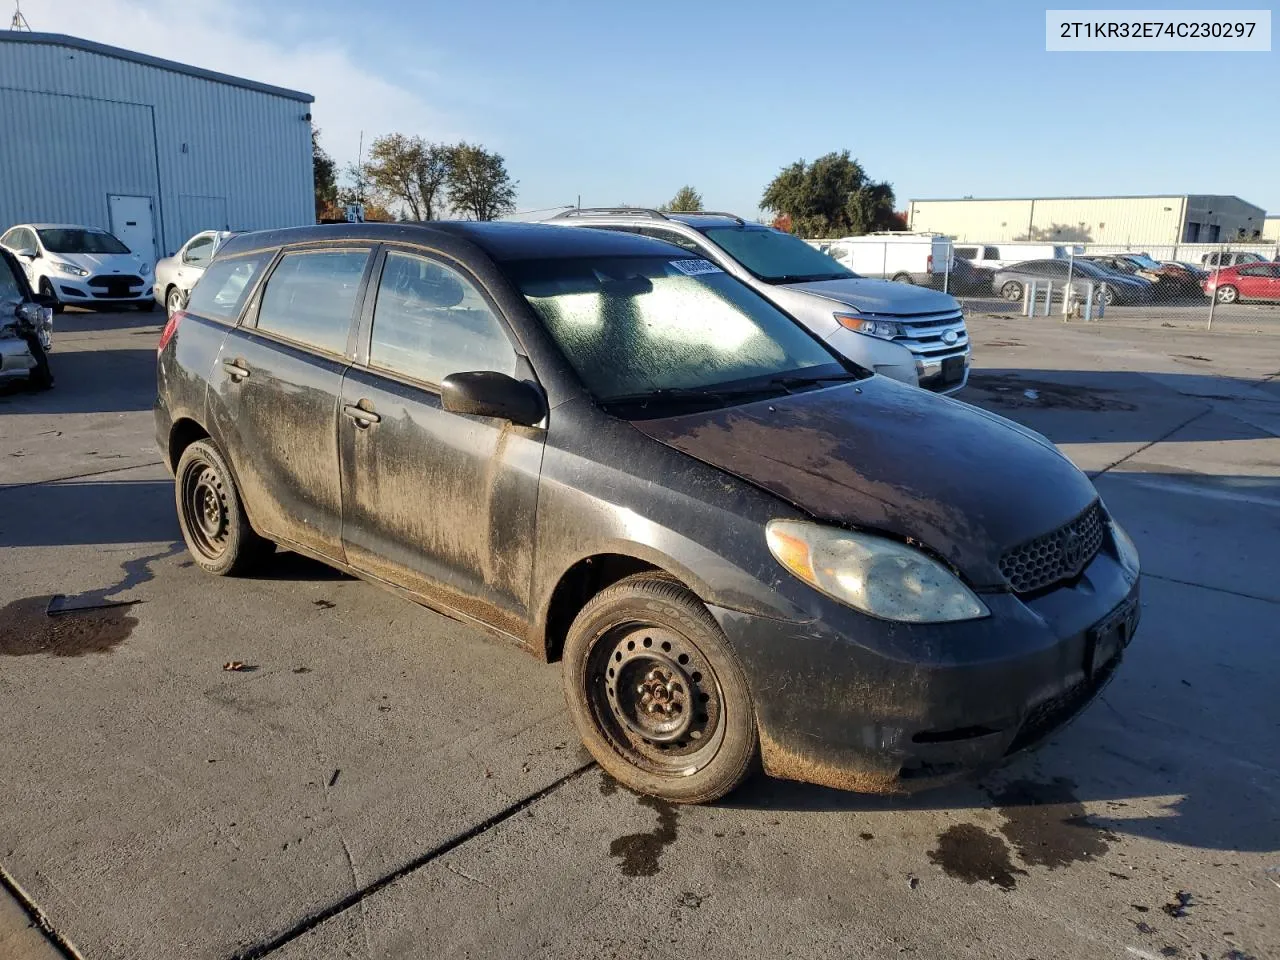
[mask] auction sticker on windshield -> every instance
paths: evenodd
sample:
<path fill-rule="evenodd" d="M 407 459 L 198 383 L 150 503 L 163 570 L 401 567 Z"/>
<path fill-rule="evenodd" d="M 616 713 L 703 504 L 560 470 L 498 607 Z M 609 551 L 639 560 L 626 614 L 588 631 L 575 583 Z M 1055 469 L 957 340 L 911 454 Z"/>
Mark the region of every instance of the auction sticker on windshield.
<path fill-rule="evenodd" d="M 705 274 L 722 273 L 723 271 L 720 267 L 709 261 L 701 259 L 671 261 L 671 266 L 688 276 L 696 276 Z"/>

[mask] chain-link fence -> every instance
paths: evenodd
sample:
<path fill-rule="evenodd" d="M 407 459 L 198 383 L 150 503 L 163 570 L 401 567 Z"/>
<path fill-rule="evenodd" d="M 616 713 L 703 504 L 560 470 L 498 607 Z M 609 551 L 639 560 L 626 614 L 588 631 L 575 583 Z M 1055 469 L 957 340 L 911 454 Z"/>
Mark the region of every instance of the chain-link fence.
<path fill-rule="evenodd" d="M 1210 329 L 1216 326 L 1253 326 L 1280 333 L 1280 242 L 1127 246 L 1069 243 L 987 243 L 955 242 L 939 235 L 898 233 L 808 241 L 860 275 L 931 287 L 958 297 L 970 315 L 1051 316 L 1067 320 Z"/>

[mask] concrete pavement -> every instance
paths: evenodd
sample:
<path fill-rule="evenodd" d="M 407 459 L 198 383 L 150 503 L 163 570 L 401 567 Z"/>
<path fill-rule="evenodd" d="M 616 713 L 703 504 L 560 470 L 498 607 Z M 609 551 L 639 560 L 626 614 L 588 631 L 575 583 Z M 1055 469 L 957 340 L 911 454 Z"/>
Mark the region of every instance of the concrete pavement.
<path fill-rule="evenodd" d="M 150 413 L 155 316 L 67 314 L 60 318 L 52 394 L 0 391 L 0 826 L 0 864 L 67 945 L 87 958 L 578 957 L 929 955 L 939 957 L 1280 957 L 1280 815 L 1279 590 L 1274 586 L 1280 501 L 1280 338 L 980 318 L 971 324 L 979 369 L 965 398 L 1043 431 L 1089 472 L 1144 554 L 1144 624 L 1116 680 L 1101 700 L 1047 746 L 984 781 L 904 800 L 869 798 L 759 778 L 713 808 L 674 808 L 620 791 L 589 762 L 563 713 L 557 668 L 365 584 L 284 553 L 258 579 L 213 580 L 189 566 L 173 518 L 172 486 L 154 454 Z M 61 621 L 43 614 L 53 594 L 111 605 Z M 0 911 L 0 953 L 25 928 L 26 914 Z"/>

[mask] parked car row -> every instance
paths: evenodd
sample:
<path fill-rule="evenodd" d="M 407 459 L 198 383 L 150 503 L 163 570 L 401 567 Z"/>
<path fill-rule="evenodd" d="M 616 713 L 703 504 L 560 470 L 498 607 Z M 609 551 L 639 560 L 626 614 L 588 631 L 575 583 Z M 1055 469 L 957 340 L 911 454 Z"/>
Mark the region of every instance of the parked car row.
<path fill-rule="evenodd" d="M 862 279 L 798 239 L 733 216 L 591 210 L 549 223 L 350 224 L 244 234 L 225 240 L 159 338 L 155 438 L 175 480 L 178 521 L 194 562 L 212 575 L 244 572 L 278 544 L 390 588 L 561 662 L 565 701 L 583 742 L 605 771 L 632 789 L 679 802 L 708 802 L 731 790 L 759 764 L 772 775 L 861 791 L 902 792 L 949 781 L 1038 744 L 1087 705 L 1113 678 L 1140 618 L 1138 554 L 1087 478 L 1043 436 L 988 412 L 911 386 L 936 345 L 952 343 L 965 327 L 951 297 L 891 282 Z M 851 359 L 872 343 L 902 354 L 866 354 L 880 369 Z"/>

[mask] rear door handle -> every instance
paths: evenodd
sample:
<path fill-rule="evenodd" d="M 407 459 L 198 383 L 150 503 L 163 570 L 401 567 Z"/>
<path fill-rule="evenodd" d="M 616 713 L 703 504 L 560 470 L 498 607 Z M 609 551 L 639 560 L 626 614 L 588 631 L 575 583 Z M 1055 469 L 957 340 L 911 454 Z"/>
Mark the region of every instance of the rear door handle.
<path fill-rule="evenodd" d="M 372 410 L 356 404 L 344 404 L 342 408 L 343 415 L 354 421 L 358 427 L 366 428 L 381 421 L 381 416 Z"/>
<path fill-rule="evenodd" d="M 224 368 L 233 382 L 239 382 L 249 377 L 252 373 L 247 367 L 243 365 L 243 361 L 238 358 L 235 360 L 223 362 Z"/>

